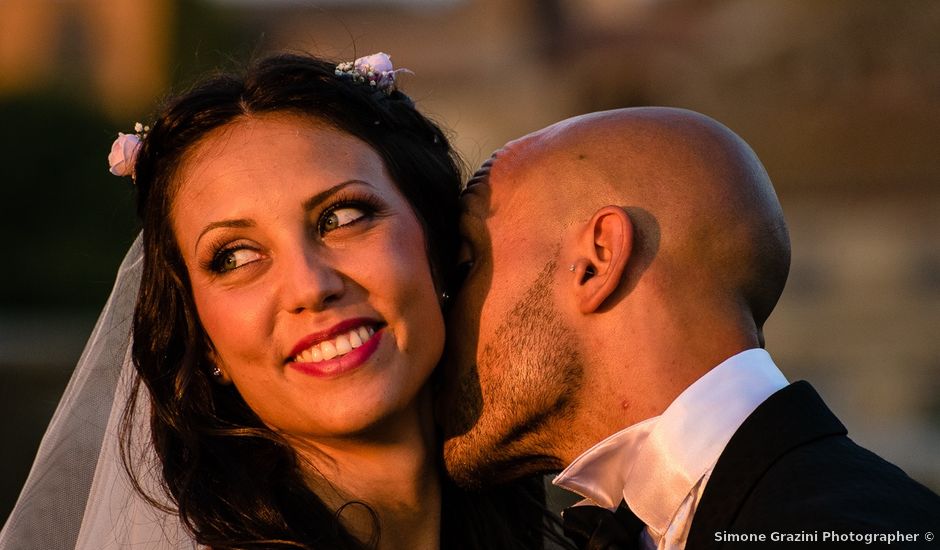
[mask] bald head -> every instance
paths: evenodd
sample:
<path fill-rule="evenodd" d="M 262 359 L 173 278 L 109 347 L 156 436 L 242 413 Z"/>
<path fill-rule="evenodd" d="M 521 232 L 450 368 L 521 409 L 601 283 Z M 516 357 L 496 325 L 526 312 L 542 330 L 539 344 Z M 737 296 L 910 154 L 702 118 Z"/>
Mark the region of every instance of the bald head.
<path fill-rule="evenodd" d="M 690 297 L 705 292 L 740 303 L 749 310 L 759 330 L 781 294 L 789 268 L 789 240 L 782 212 L 768 175 L 751 148 L 729 129 L 704 115 L 681 109 L 646 107 L 599 112 L 568 119 L 509 143 L 495 154 L 488 171 L 504 186 L 509 199 L 503 207 L 509 209 L 520 200 L 551 215 L 544 218 L 546 224 L 560 228 L 582 221 L 604 205 L 618 205 L 635 214 L 630 217 L 637 235 L 634 265 L 650 264 L 650 273 L 662 286 L 685 291 Z M 555 232 L 548 229 L 544 234 L 549 240 Z M 638 274 L 628 269 L 627 278 Z"/>

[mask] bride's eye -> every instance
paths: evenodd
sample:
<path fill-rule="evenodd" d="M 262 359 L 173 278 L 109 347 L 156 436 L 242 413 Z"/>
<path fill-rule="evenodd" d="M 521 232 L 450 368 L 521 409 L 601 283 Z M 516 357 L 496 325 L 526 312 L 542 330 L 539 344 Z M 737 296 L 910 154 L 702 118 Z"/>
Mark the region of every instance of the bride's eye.
<path fill-rule="evenodd" d="M 249 248 L 239 247 L 220 250 L 215 256 L 211 265 L 212 270 L 218 273 L 224 273 L 229 272 L 261 259 L 262 255 L 258 252 Z"/>
<path fill-rule="evenodd" d="M 328 209 L 321 217 L 318 225 L 319 233 L 323 235 L 337 229 L 354 223 L 366 217 L 367 213 L 364 207 L 360 207 L 348 205 L 344 205 Z"/>

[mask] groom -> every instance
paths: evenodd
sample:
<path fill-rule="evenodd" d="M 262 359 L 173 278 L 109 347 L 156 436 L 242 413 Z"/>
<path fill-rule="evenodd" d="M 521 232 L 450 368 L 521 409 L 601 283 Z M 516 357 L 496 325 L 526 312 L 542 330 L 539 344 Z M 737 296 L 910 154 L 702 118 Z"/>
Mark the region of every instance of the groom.
<path fill-rule="evenodd" d="M 512 142 L 496 152 L 471 179 L 463 195 L 461 270 L 467 275 L 452 305 L 447 372 L 439 412 L 446 428 L 445 463 L 452 477 L 465 487 L 492 484 L 528 474 L 563 470 L 553 483 L 578 494 L 597 508 L 576 506 L 565 513 L 565 531 L 584 548 L 743 548 L 778 543 L 931 544 L 925 533 L 940 531 L 940 498 L 890 464 L 846 438 L 846 430 L 807 382 L 788 383 L 764 348 L 762 328 L 780 296 L 788 274 L 790 254 L 788 232 L 770 179 L 752 150 L 730 130 L 705 116 L 677 109 L 639 108 L 595 113 L 567 120 Z"/>

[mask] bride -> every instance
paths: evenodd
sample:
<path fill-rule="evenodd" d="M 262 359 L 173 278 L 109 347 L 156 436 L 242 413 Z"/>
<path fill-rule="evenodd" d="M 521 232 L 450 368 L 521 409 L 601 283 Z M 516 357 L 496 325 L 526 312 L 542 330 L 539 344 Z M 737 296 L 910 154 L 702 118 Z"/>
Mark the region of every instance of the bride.
<path fill-rule="evenodd" d="M 546 535 L 540 479 L 476 494 L 459 491 L 441 475 L 439 439 L 431 414 L 432 377 L 445 340 L 442 312 L 456 251 L 459 164 L 444 134 L 395 85 L 396 72 L 384 53 L 337 65 L 312 57 L 281 54 L 254 63 L 243 76 L 216 75 L 167 103 L 152 125 L 118 138 L 111 159 L 113 173 L 134 177 L 143 232 L 126 259 L 114 291 L 48 431 L 23 493 L 0 538 L 1 548 L 172 548 L 202 545 L 214 548 L 480 548 L 541 548 Z"/>

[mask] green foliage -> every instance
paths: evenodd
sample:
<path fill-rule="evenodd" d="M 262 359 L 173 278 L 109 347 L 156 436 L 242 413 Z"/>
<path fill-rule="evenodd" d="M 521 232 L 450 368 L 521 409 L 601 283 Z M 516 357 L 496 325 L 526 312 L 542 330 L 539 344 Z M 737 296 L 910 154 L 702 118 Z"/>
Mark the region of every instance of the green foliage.
<path fill-rule="evenodd" d="M 174 90 L 179 90 L 208 72 L 218 69 L 233 69 L 243 66 L 261 46 L 263 39 L 263 33 L 259 34 L 248 29 L 252 22 L 239 17 L 230 9 L 226 9 L 204 0 L 178 0 L 173 32 L 174 35 L 172 57 L 175 61 L 171 69 L 171 78 Z"/>
<path fill-rule="evenodd" d="M 6 265 L 0 271 L 0 308 L 99 309 L 108 296 L 118 265 L 137 231 L 132 180 L 108 174 L 107 155 L 118 131 L 131 131 L 134 120 L 112 121 L 94 106 L 98 103 L 81 80 L 81 62 L 76 66 L 63 68 L 56 90 L 35 90 L 20 97 L 0 97 L 0 231 L 5 238 L 1 255 Z M 177 0 L 175 21 L 172 26 L 170 76 L 173 90 L 183 89 L 198 76 L 215 67 L 234 67 L 248 59 L 256 47 L 230 12 L 204 0 Z"/>
<path fill-rule="evenodd" d="M 117 130 L 104 116 L 67 97 L 50 94 L 33 94 L 0 101 L 0 165 L 3 169 L 0 184 L 0 232 L 4 237 L 2 255 L 5 269 L 0 269 L 0 307 L 36 306 L 58 308 L 99 307 L 107 297 L 119 263 L 135 234 L 133 187 L 130 179 L 111 176 L 108 172 L 107 155 Z"/>

